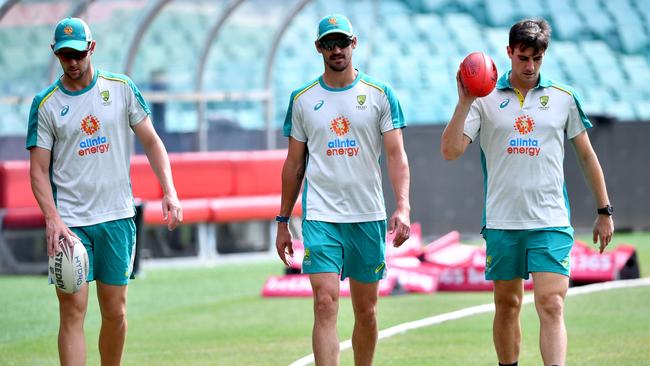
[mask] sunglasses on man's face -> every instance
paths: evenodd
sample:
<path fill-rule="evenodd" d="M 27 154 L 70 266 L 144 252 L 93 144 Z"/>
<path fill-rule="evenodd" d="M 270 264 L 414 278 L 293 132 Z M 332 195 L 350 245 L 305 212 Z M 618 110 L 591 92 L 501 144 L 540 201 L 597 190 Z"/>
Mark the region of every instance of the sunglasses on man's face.
<path fill-rule="evenodd" d="M 67 62 L 73 60 L 79 61 L 87 57 L 89 50 L 85 50 L 87 51 L 64 51 L 55 53 L 55 55 L 62 59 L 62 60 Z"/>
<path fill-rule="evenodd" d="M 351 45 L 353 41 L 353 37 L 347 37 L 345 38 L 336 38 L 332 39 L 322 40 L 319 41 L 320 47 L 328 51 L 332 51 L 336 46 L 340 49 L 342 49 L 346 48 Z"/>

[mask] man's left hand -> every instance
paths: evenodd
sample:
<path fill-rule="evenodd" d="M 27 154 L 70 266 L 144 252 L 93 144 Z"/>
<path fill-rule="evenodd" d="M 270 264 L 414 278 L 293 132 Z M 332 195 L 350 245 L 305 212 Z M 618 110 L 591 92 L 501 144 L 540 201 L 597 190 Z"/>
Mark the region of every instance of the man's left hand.
<path fill-rule="evenodd" d="M 163 217 L 167 224 L 168 230 L 171 231 L 175 229 L 183 220 L 182 208 L 178 199 L 176 196 L 168 195 L 163 196 L 162 205 Z"/>
<path fill-rule="evenodd" d="M 401 246 L 410 236 L 410 222 L 409 213 L 403 210 L 397 209 L 390 218 L 389 223 L 389 233 L 395 234 L 393 241 L 393 246 L 397 248 Z"/>
<path fill-rule="evenodd" d="M 599 214 L 596 219 L 594 223 L 593 234 L 593 243 L 595 244 L 600 240 L 600 253 L 602 254 L 605 248 L 611 241 L 612 236 L 614 231 L 614 226 L 612 216 L 602 215 Z"/>

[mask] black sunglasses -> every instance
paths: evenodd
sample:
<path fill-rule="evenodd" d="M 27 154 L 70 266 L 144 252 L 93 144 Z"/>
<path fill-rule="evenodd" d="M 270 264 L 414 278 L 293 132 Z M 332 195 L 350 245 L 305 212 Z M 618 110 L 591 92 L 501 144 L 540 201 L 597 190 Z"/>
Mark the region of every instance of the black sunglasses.
<path fill-rule="evenodd" d="M 64 61 L 76 60 L 77 61 L 81 60 L 87 57 L 89 50 L 84 50 L 86 51 L 68 51 L 58 52 L 54 54 L 59 57 Z"/>
<path fill-rule="evenodd" d="M 319 43 L 320 47 L 328 51 L 332 51 L 336 47 L 342 49 L 346 48 L 351 45 L 353 41 L 353 37 L 348 37 L 344 38 L 337 38 L 325 40 L 320 40 Z"/>

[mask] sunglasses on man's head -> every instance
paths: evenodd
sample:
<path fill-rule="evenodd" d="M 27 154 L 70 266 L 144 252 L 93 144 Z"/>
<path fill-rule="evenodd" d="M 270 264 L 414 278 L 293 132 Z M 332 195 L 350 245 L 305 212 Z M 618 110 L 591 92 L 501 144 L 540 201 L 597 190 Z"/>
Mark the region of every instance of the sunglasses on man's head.
<path fill-rule="evenodd" d="M 321 47 L 322 48 L 328 51 L 332 51 L 335 47 L 342 49 L 346 48 L 351 45 L 353 41 L 353 37 L 347 37 L 345 38 L 337 38 L 324 40 L 320 40 L 319 43 Z"/>
<path fill-rule="evenodd" d="M 89 50 L 84 50 L 86 51 L 64 51 L 56 52 L 55 55 L 59 57 L 64 61 L 76 60 L 77 61 L 81 60 L 87 57 Z"/>

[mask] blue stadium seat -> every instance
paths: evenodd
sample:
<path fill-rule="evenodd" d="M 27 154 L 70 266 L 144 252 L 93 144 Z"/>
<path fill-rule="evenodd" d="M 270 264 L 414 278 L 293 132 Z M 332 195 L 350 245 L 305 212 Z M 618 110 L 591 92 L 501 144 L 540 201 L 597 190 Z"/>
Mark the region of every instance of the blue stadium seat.
<path fill-rule="evenodd" d="M 442 9 L 454 1 L 448 0 L 421 0 L 420 3 L 421 3 L 421 7 L 424 12 L 436 12 Z"/>
<path fill-rule="evenodd" d="M 451 33 L 456 44 L 455 47 L 463 56 L 471 52 L 482 50 L 486 49 L 486 44 L 481 34 L 481 30 L 472 17 L 466 14 L 458 13 L 450 13 L 445 16 L 444 20 Z"/>
<path fill-rule="evenodd" d="M 546 2 L 542 0 L 514 0 L 515 14 L 517 18 L 540 17 L 547 17 L 548 13 Z"/>
<path fill-rule="evenodd" d="M 637 11 L 633 8 L 628 0 L 619 0 L 615 1 L 604 1 L 603 4 L 605 8 L 613 17 L 618 25 L 623 25 L 629 22 L 640 23 L 641 21 L 640 17 Z"/>
<path fill-rule="evenodd" d="M 583 96 L 584 100 L 593 102 L 604 106 L 604 105 L 616 100 L 617 98 L 615 94 L 611 88 L 602 85 L 600 86 L 596 86 L 579 91 L 580 95 Z"/>
<path fill-rule="evenodd" d="M 30 104 L 9 105 L 5 104 L 0 104 L 0 113 L 2 113 L 2 123 L 0 123 L 0 136 L 25 136 L 27 131 L 27 126 Z M 32 103 L 30 99 L 28 103 Z"/>
<path fill-rule="evenodd" d="M 391 19 L 397 15 L 409 14 L 410 10 L 409 9 L 404 2 L 395 0 L 386 0 L 378 2 L 379 8 L 379 12 L 382 17 L 387 20 Z"/>
<path fill-rule="evenodd" d="M 607 104 L 605 107 L 606 113 L 610 115 L 615 116 L 622 122 L 631 121 L 637 119 L 636 111 L 632 103 L 625 101 L 617 101 Z"/>
<path fill-rule="evenodd" d="M 565 10 L 560 7 L 556 10 L 552 10 L 552 23 L 555 36 L 562 40 L 576 40 L 586 38 L 584 33 L 585 27 L 580 17 L 575 11 L 569 10 Z"/>
<path fill-rule="evenodd" d="M 635 0 L 632 2 L 632 6 L 633 4 L 635 10 L 643 20 L 645 24 L 646 29 L 650 29 L 650 6 L 648 6 L 648 4 L 647 0 Z"/>
<path fill-rule="evenodd" d="M 427 34 L 439 31 L 446 31 L 446 28 L 444 28 L 440 17 L 436 14 L 415 14 L 412 18 L 413 24 L 416 28 L 423 32 Z"/>
<path fill-rule="evenodd" d="M 505 0 L 501 1 L 485 1 L 485 9 L 488 21 L 490 25 L 499 27 L 506 26 L 511 26 L 516 19 L 517 15 L 514 4 L 511 0 Z"/>
<path fill-rule="evenodd" d="M 650 100 L 643 100 L 645 101 L 640 101 L 635 104 L 636 108 L 637 117 L 641 120 L 645 121 L 650 122 Z"/>
<path fill-rule="evenodd" d="M 594 69 L 599 76 L 603 84 L 614 89 L 623 87 L 627 82 L 619 61 L 615 53 L 611 50 L 607 44 L 601 41 L 584 41 L 579 44 L 584 54 L 594 67 Z"/>
<path fill-rule="evenodd" d="M 648 50 L 649 42 L 648 34 L 646 32 L 643 25 L 638 18 L 633 18 L 637 20 L 632 20 L 617 26 L 617 30 L 619 35 L 623 51 L 627 53 L 638 53 Z"/>
<path fill-rule="evenodd" d="M 470 11 L 474 8 L 480 8 L 480 3 L 484 0 L 455 0 L 455 2 L 459 3 L 465 10 Z"/>
<path fill-rule="evenodd" d="M 610 16 L 602 6 L 598 0 L 581 0 L 576 2 L 575 6 L 578 12 L 585 21 L 586 27 L 592 32 L 602 38 L 606 37 L 613 32 L 615 24 Z"/>
<path fill-rule="evenodd" d="M 631 86 L 635 89 L 638 89 L 650 92 L 650 64 L 647 58 L 640 55 L 625 55 L 621 57 L 621 65 Z"/>
<path fill-rule="evenodd" d="M 432 55 L 433 51 L 429 44 L 423 41 L 418 41 L 411 44 L 405 44 L 405 57 L 409 57 L 413 58 L 417 60 L 430 57 Z"/>

